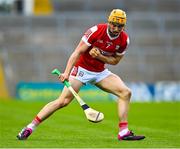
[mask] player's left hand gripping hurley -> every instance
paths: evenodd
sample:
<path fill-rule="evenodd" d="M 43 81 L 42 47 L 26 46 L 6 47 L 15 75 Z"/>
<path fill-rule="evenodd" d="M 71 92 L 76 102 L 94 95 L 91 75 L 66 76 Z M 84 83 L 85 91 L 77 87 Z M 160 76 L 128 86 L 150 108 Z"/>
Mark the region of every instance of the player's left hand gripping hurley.
<path fill-rule="evenodd" d="M 70 83 L 66 80 L 62 83 L 71 91 L 71 92 L 74 96 L 84 111 L 84 112 L 86 116 L 89 121 L 97 123 L 98 122 L 102 121 L 104 118 L 104 114 L 89 107 L 80 97 L 72 87 Z M 61 74 L 59 70 L 58 69 L 54 69 L 52 72 L 52 74 L 54 74 L 58 76 L 62 75 Z"/>

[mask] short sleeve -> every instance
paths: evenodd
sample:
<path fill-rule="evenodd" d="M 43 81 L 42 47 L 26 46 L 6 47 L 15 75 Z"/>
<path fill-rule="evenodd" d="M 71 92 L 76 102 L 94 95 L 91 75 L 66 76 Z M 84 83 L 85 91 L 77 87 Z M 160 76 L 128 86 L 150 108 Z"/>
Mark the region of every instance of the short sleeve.
<path fill-rule="evenodd" d="M 96 31 L 97 33 L 98 27 L 96 26 L 94 26 L 92 27 L 85 32 L 82 38 L 83 41 L 89 46 L 91 46 L 92 45 L 94 40 L 95 40 L 96 36 Z"/>
<path fill-rule="evenodd" d="M 122 46 L 116 51 L 116 55 L 119 55 L 120 56 L 125 54 L 128 47 L 130 43 L 129 37 L 127 37 L 126 40 Z"/>

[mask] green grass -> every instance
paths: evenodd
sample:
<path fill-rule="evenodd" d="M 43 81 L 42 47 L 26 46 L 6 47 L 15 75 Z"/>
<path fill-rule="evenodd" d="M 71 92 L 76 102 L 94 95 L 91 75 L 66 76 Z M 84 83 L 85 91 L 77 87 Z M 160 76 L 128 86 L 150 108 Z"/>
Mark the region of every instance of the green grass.
<path fill-rule="evenodd" d="M 105 119 L 100 123 L 95 124 L 87 121 L 83 113 L 78 104 L 74 102 L 67 107 L 56 112 L 50 118 L 43 122 L 29 138 L 28 140 L 24 141 L 20 141 L 16 139 L 16 136 L 21 129 L 32 120 L 32 119 L 36 114 L 46 103 L 44 102 L 25 102 L 14 100 L 5 101 L 0 99 L 0 148 L 25 148 L 29 147 L 34 148 L 171 148 L 169 147 L 176 148 L 180 147 L 180 103 L 176 102 L 162 103 L 131 103 L 129 114 L 129 128 L 133 130 L 138 134 L 144 134 L 147 138 L 144 140 L 127 142 L 129 141 L 121 141 L 121 142 L 117 140 L 118 124 L 117 111 L 117 107 L 115 102 L 98 102 L 100 103 L 89 102 L 88 101 L 89 105 L 98 110 L 102 111 L 105 115 Z"/>

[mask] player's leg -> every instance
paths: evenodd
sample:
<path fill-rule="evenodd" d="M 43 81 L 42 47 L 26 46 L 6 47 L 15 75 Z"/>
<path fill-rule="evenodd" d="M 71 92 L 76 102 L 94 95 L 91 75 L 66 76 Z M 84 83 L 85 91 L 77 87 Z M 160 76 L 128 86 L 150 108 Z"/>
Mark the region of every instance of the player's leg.
<path fill-rule="evenodd" d="M 114 74 L 112 74 L 110 75 L 96 84 L 96 86 L 97 86 L 103 90 L 107 92 L 111 93 L 117 96 L 118 98 L 118 110 L 119 120 L 123 122 L 127 121 L 128 113 L 128 108 L 131 95 L 131 91 L 130 90 L 118 76 Z"/>
<path fill-rule="evenodd" d="M 44 120 L 52 114 L 57 110 L 63 107 L 68 105 L 72 100 L 74 98 L 72 94 L 67 87 L 64 87 L 64 88 L 60 96 L 55 100 L 49 103 L 42 108 L 42 109 L 37 115 L 41 121 Z M 73 78 L 70 78 L 69 82 L 70 82 L 73 88 L 76 92 L 79 92 L 79 90 L 82 85 L 82 83 L 80 81 Z"/>
<path fill-rule="evenodd" d="M 51 115 L 57 110 L 66 106 L 72 101 L 73 97 L 72 93 L 68 90 L 65 86 L 60 96 L 55 100 L 51 102 L 50 102 L 42 108 L 35 118 L 33 119 L 31 123 L 30 123 L 24 128 L 22 130 L 18 135 L 18 139 L 22 140 L 27 139 L 27 138 L 35 129 L 40 123 L 46 119 Z M 69 82 L 70 82 L 75 91 L 78 92 L 82 84 L 80 81 L 73 78 L 70 78 Z"/>
<path fill-rule="evenodd" d="M 114 74 L 111 74 L 96 84 L 96 86 L 97 86 L 103 90 L 107 92 L 111 93 L 117 96 L 118 98 L 118 102 L 117 100 L 118 106 L 118 111 L 119 121 L 119 126 L 120 130 L 118 134 L 118 139 L 121 140 L 137 140 L 144 139 L 144 136 L 135 136 L 130 130 L 129 132 L 128 125 L 128 114 L 129 104 L 131 96 L 131 92 L 130 90 L 124 83 L 121 79 L 121 78 Z"/>

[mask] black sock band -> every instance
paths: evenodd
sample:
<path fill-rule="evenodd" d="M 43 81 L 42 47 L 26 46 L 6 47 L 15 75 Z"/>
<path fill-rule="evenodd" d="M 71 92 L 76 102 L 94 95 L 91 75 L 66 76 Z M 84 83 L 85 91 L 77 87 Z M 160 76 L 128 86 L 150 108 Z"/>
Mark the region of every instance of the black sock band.
<path fill-rule="evenodd" d="M 85 104 L 81 106 L 83 110 L 85 110 L 89 108 L 90 107 L 86 104 Z"/>

